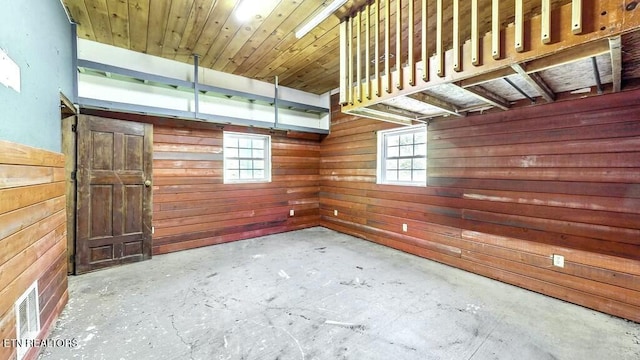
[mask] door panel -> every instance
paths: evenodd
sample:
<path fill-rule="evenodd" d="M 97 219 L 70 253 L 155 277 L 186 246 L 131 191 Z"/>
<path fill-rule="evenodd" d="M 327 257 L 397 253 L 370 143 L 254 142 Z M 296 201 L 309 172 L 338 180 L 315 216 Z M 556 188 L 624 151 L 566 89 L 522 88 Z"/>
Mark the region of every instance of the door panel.
<path fill-rule="evenodd" d="M 81 115 L 78 119 L 78 164 L 77 177 L 78 185 L 76 274 L 97 269 L 151 258 L 151 215 L 152 187 L 144 182 L 152 179 L 152 125 Z"/>

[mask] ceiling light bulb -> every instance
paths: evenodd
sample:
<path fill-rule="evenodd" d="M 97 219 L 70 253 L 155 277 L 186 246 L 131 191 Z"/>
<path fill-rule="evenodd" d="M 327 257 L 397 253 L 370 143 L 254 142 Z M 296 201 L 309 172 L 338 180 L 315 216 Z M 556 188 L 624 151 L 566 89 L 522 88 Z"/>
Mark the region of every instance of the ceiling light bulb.
<path fill-rule="evenodd" d="M 334 1 L 316 14 L 313 18 L 296 30 L 295 34 L 296 38 L 300 39 L 310 31 L 335 12 L 339 8 L 345 4 L 348 0 L 334 0 Z"/>

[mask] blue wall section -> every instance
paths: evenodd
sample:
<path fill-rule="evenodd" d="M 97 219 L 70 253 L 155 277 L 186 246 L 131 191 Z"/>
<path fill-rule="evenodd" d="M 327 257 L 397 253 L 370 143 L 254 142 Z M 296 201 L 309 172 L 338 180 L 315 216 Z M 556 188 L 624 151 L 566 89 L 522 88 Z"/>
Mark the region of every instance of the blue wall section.
<path fill-rule="evenodd" d="M 26 1 L 13 1 L 0 11 L 0 46 L 21 68 L 21 93 L 0 84 L 0 139 L 19 143 L 59 152 L 61 147 L 60 102 L 60 92 L 72 99 L 72 51 L 71 26 L 61 3 L 56 0 L 30 0 Z"/>

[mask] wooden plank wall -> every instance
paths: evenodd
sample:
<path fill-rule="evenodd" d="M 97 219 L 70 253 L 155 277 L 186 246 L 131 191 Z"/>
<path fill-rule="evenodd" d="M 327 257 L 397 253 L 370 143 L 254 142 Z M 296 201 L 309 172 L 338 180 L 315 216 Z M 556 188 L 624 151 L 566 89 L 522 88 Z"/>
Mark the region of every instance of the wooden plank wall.
<path fill-rule="evenodd" d="M 54 321 L 68 300 L 67 284 L 65 190 L 64 171 L 64 155 L 0 140 L 0 339 L 16 339 L 16 331 L 14 303 L 34 281 L 38 281 L 41 329 L 40 338 L 45 338 Z M 15 357 L 15 348 L 7 347 L 0 347 L 0 358 L 5 359 Z M 36 358 L 38 348 L 33 348 L 26 355 L 26 359 Z"/>
<path fill-rule="evenodd" d="M 315 226 L 319 224 L 319 159 L 320 137 L 316 135 L 272 132 L 272 182 L 251 184 L 223 184 L 222 129 L 213 125 L 193 127 L 182 127 L 156 122 L 154 126 L 154 172 L 153 223 L 155 230 L 153 241 L 153 254 L 158 254 Z M 247 132 L 269 134 L 267 130 L 225 126 L 224 131 Z M 296 214 L 291 218 L 288 213 L 292 208 Z"/>
<path fill-rule="evenodd" d="M 479 274 L 604 312 L 640 322 L 640 90 L 462 118 L 436 120 L 428 126 L 428 187 L 385 186 L 376 184 L 376 131 L 395 126 L 340 113 L 336 96 L 332 100 L 332 133 L 322 142 L 320 168 L 321 180 L 320 205 L 321 225 Z M 552 254 L 564 255 L 565 268 L 552 267 Z M 402 223 L 408 224 L 408 232 L 402 232 Z"/>

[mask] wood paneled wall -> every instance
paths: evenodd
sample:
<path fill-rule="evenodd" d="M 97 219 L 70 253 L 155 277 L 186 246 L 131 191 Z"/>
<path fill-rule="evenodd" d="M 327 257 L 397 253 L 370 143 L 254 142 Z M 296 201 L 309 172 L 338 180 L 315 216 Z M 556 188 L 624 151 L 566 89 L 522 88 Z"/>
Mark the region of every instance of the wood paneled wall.
<path fill-rule="evenodd" d="M 154 188 L 153 223 L 155 230 L 153 241 L 154 254 L 158 254 L 315 226 L 319 224 L 319 161 L 320 137 L 315 135 L 272 132 L 272 182 L 249 184 L 223 184 L 222 129 L 213 126 L 181 127 L 156 122 L 154 126 Z M 224 131 L 247 132 L 269 134 L 267 130 L 225 126 Z M 294 217 L 288 216 L 291 209 L 295 211 Z"/>
<path fill-rule="evenodd" d="M 161 118 L 148 115 L 131 114 L 85 109 L 83 113 L 97 116 L 154 124 L 153 171 L 153 254 L 160 254 L 305 228 L 319 225 L 319 202 L 320 180 L 319 171 L 320 135 L 287 131 L 271 131 L 263 129 Z M 223 184 L 223 131 L 271 135 L 272 179 L 271 183 L 239 184 Z M 296 214 L 292 217 L 288 214 L 292 208 Z"/>
<path fill-rule="evenodd" d="M 64 172 L 64 155 L 0 140 L 0 339 L 16 339 L 16 331 L 14 303 L 34 281 L 38 281 L 41 329 L 40 338 L 45 338 L 53 322 L 61 312 L 68 299 L 67 286 L 65 191 Z M 0 346 L 0 358 L 7 359 L 15 357 L 15 348 Z M 26 354 L 26 359 L 34 359 L 37 354 L 37 348 L 33 348 Z"/>
<path fill-rule="evenodd" d="M 640 90 L 526 108 L 491 114 L 433 121 L 428 128 L 428 187 L 376 185 L 376 131 L 396 126 L 340 113 L 337 98 L 333 97 L 332 132 L 322 143 L 320 168 L 321 180 L 320 205 L 321 225 L 505 282 L 601 311 L 640 322 Z M 565 268 L 552 266 L 552 254 L 564 255 Z M 408 224 L 408 232 L 402 232 L 402 224 Z"/>

